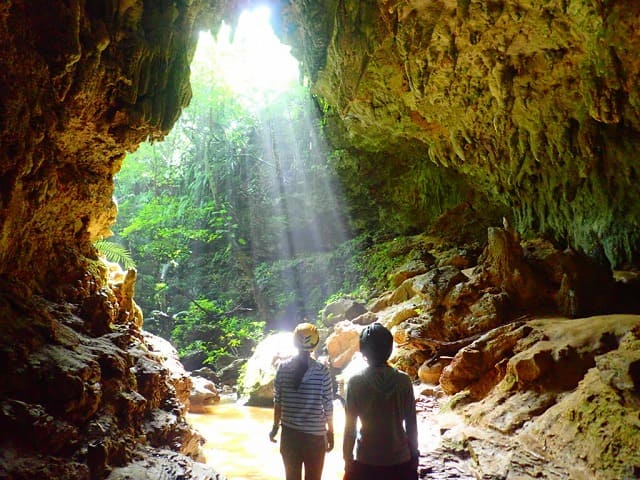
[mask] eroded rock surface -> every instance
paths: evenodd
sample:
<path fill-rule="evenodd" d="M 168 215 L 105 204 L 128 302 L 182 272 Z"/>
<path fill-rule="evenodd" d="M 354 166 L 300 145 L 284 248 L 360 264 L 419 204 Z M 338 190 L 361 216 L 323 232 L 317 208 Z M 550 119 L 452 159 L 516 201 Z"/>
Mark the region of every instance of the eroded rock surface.
<path fill-rule="evenodd" d="M 167 341 L 142 331 L 132 315 L 123 314 L 118 298 L 107 283 L 106 275 L 84 286 L 98 291 L 83 298 L 93 298 L 93 317 L 87 317 L 86 306 L 69 303 L 62 305 L 36 295 L 26 300 L 7 294 L 0 295 L 0 309 L 5 320 L 0 350 L 3 368 L 0 374 L 0 474 L 12 478 L 57 478 L 76 479 L 103 478 L 111 473 L 114 478 L 123 478 L 112 469 L 123 467 L 133 461 L 144 462 L 153 460 L 157 472 L 175 463 L 167 472 L 178 470 L 184 475 L 198 471 L 192 478 L 210 479 L 219 478 L 213 470 L 195 464 L 194 460 L 203 460 L 200 451 L 203 438 L 187 424 L 185 417 L 192 381 L 177 359 L 177 353 Z M 122 304 L 128 309 L 132 301 L 129 297 Z"/>
<path fill-rule="evenodd" d="M 448 208 L 474 197 L 473 191 L 507 204 L 519 229 L 546 232 L 592 255 L 599 248 L 615 266 L 638 259 L 638 167 L 635 159 L 640 135 L 638 35 L 640 6 L 634 2 L 548 1 L 481 1 L 327 2 L 296 2 L 283 6 L 282 38 L 290 42 L 312 80 L 315 91 L 326 101 L 333 115 L 332 140 L 347 150 L 338 166 L 345 176 L 367 192 L 385 220 L 412 227 Z M 484 205 L 476 195 L 473 202 L 480 214 Z"/>
<path fill-rule="evenodd" d="M 442 267 L 434 250 L 435 262 L 426 273 L 411 268 L 395 274 L 404 279 L 395 289 L 368 303 L 376 320 L 391 328 L 396 345 L 390 361 L 417 381 L 430 385 L 418 399 L 418 410 L 422 412 L 421 478 L 556 479 L 576 478 L 629 479 L 637 477 L 640 401 L 638 379 L 640 316 L 633 314 L 594 315 L 605 309 L 615 311 L 619 305 L 633 305 L 625 285 L 615 281 L 613 273 L 570 250 L 561 250 L 540 239 L 523 241 L 509 228 L 491 228 L 486 249 L 479 257 L 479 263 L 462 272 L 454 266 Z M 356 336 L 362 326 L 344 320 L 335 326 L 338 331 L 328 337 L 327 348 L 333 361 L 346 357 L 355 358 L 338 376 L 343 380 L 362 364 L 353 342 L 345 342 L 341 349 L 336 339 L 352 330 Z M 567 317 L 581 311 L 592 315 L 580 318 Z M 566 299 L 571 297 L 573 308 L 567 309 Z"/>

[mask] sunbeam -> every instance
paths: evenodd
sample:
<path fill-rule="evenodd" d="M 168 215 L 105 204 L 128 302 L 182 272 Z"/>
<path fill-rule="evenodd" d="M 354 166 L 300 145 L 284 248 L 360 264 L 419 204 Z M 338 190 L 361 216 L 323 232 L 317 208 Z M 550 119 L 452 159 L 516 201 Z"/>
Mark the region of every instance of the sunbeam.
<path fill-rule="evenodd" d="M 238 100 L 256 116 L 255 140 L 257 147 L 248 163 L 240 161 L 234 175 L 242 175 L 240 166 L 249 165 L 253 181 L 246 184 L 243 192 L 230 191 L 239 187 L 236 181 L 217 182 L 216 192 L 221 188 L 228 190 L 219 196 L 226 198 L 244 198 L 246 208 L 252 211 L 249 217 L 257 220 L 247 225 L 249 258 L 243 260 L 250 269 L 261 270 L 267 250 L 275 261 L 269 268 L 271 276 L 279 277 L 279 290 L 264 302 L 276 307 L 276 315 L 266 323 L 271 330 L 289 330 L 304 317 L 315 317 L 319 306 L 309 297 L 324 299 L 336 291 L 328 257 L 337 246 L 348 240 L 349 236 L 338 179 L 329 166 L 329 148 L 321 133 L 318 109 L 308 92 L 299 83 L 298 65 L 287 47 L 279 43 L 270 27 L 268 9 L 262 8 L 241 15 L 234 35 L 224 26 L 215 40 L 210 34 L 202 33 L 191 70 L 200 78 L 215 65 Z M 281 478 L 282 464 L 277 448 L 269 442 L 264 427 L 270 422 L 271 410 L 224 404 L 216 407 L 213 415 L 200 415 L 191 417 L 208 440 L 205 450 L 210 464 L 235 478 Z M 338 443 L 335 451 L 327 457 L 324 478 L 336 478 L 343 471 Z M 337 428 L 341 429 L 341 411 L 337 402 Z M 253 293 L 261 297 L 263 292 L 257 287 Z M 238 161 L 230 156 L 228 162 Z M 259 221 L 269 217 L 269 222 Z"/>
<path fill-rule="evenodd" d="M 299 84 L 299 71 L 298 62 L 291 56 L 290 48 L 282 44 L 275 35 L 269 23 L 270 9 L 266 6 L 244 11 L 240 16 L 235 30 L 224 23 L 215 40 L 209 32 L 200 33 L 198 46 L 193 62 L 194 66 L 214 56 L 223 76 L 232 90 L 247 107 L 257 109 L 269 103 L 281 92 L 289 90 Z"/>

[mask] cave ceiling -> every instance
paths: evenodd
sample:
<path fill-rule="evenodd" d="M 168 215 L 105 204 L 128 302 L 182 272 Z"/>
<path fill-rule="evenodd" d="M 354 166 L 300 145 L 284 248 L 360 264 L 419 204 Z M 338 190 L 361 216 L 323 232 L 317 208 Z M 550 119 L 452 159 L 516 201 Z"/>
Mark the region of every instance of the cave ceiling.
<path fill-rule="evenodd" d="M 420 1 L 393 2 L 298 2 L 284 8 L 283 18 L 292 20 L 281 32 L 286 41 L 294 44 L 317 93 L 340 121 L 350 148 L 375 153 L 378 162 L 402 165 L 410 161 L 415 178 L 435 168 L 457 179 L 462 175 L 467 187 L 506 207 L 518 228 L 525 234 L 543 234 L 589 253 L 600 252 L 615 265 L 638 261 L 638 152 L 640 123 L 638 82 L 640 41 L 638 33 L 640 4 L 620 1 Z M 418 182 L 405 188 L 430 190 Z M 408 159 L 401 146 L 412 145 Z M 379 164 L 376 171 L 390 171 Z"/>

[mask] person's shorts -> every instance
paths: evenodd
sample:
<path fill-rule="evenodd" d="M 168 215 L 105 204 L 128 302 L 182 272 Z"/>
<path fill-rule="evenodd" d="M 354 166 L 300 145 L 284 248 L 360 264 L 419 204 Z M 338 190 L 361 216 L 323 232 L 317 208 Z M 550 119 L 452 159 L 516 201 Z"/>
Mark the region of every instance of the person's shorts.
<path fill-rule="evenodd" d="M 282 456 L 287 470 L 296 469 L 303 463 L 307 473 L 313 472 L 317 472 L 319 479 L 322 471 L 327 445 L 326 436 L 312 435 L 282 426 L 280 450 Z M 313 478 L 312 474 L 306 478 Z"/>

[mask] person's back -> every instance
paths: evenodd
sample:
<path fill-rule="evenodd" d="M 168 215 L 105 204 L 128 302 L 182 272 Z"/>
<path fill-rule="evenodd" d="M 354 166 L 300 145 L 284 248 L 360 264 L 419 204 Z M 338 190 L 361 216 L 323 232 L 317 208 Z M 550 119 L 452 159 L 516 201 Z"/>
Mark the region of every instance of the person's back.
<path fill-rule="evenodd" d="M 311 358 L 310 354 L 320 341 L 316 326 L 308 323 L 300 323 L 294 331 L 294 343 L 299 352 L 297 356 L 279 366 L 274 383 L 274 422 L 269 437 L 273 442 L 281 425 L 282 427 L 280 450 L 285 468 L 286 480 L 300 480 L 304 466 L 305 480 L 320 480 L 323 468 L 325 452 L 333 449 L 333 392 L 331 376 L 328 369 Z"/>
<path fill-rule="evenodd" d="M 393 346 L 393 337 L 385 327 L 378 323 L 374 323 L 365 328 L 360 334 L 360 349 L 370 366 L 349 380 L 347 386 L 345 407 L 346 411 L 343 450 L 346 480 L 375 480 L 379 479 L 416 480 L 418 460 L 417 427 L 413 389 L 409 376 L 386 365 Z M 356 438 L 356 426 L 359 418 L 362 426 Z M 353 453 L 355 443 L 355 459 Z"/>
<path fill-rule="evenodd" d="M 373 465 L 392 465 L 409 461 L 411 457 L 408 438 L 404 426 L 405 419 L 410 417 L 415 410 L 415 406 L 411 381 L 407 375 L 386 365 L 378 367 L 369 367 L 349 380 L 347 392 L 347 402 L 351 411 L 359 417 L 361 424 L 361 430 L 356 442 L 356 460 Z"/>
<path fill-rule="evenodd" d="M 295 357 L 281 364 L 277 374 L 274 388 L 277 396 L 275 402 L 281 404 L 281 425 L 293 429 L 314 435 L 325 435 L 327 418 L 327 408 L 331 406 L 332 398 L 331 394 L 332 390 L 331 378 L 326 367 L 311 358 L 307 359 L 307 365 L 302 378 L 296 378 L 300 370 L 299 362 L 304 361 L 299 357 Z"/>

